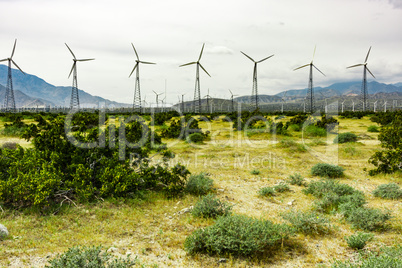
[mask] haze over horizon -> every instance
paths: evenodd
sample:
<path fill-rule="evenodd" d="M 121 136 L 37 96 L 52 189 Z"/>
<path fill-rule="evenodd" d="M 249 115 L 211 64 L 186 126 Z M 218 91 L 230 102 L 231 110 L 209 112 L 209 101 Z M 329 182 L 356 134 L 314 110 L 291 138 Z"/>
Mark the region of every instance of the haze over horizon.
<path fill-rule="evenodd" d="M 243 51 L 257 61 L 274 53 L 276 55 L 258 65 L 259 93 L 272 95 L 284 90 L 307 88 L 308 68 L 292 71 L 297 67 L 311 62 L 315 45 L 317 45 L 314 63 L 326 76 L 314 72 L 314 86 L 327 86 L 333 83 L 362 80 L 363 68 L 345 69 L 350 65 L 362 63 L 370 46 L 373 46 L 368 61 L 368 66 L 376 77 L 376 81 L 384 83 L 402 82 L 402 38 L 399 27 L 402 23 L 402 0 L 359 0 L 345 1 L 316 0 L 298 1 L 293 0 L 275 1 L 205 1 L 196 5 L 189 1 L 180 0 L 168 1 L 93 1 L 64 0 L 56 1 L 0 0 L 0 7 L 3 11 L 1 28 L 0 59 L 10 57 L 15 38 L 18 39 L 14 59 L 24 72 L 35 75 L 56 86 L 71 86 L 72 80 L 68 76 L 72 63 L 72 56 L 63 43 L 68 44 L 78 58 L 95 58 L 95 61 L 78 63 L 78 87 L 90 94 L 125 103 L 132 103 L 135 77 L 128 78 L 136 59 L 130 42 L 135 45 L 141 60 L 158 63 L 154 65 L 141 65 L 140 73 L 142 98 L 152 102 L 155 98 L 153 91 L 164 92 L 167 80 L 167 103 L 176 103 L 178 94 L 186 93 L 185 100 L 192 100 L 194 95 L 195 69 L 194 65 L 179 68 L 179 65 L 197 60 L 203 43 L 205 47 L 201 62 L 211 77 L 201 71 L 201 96 L 205 96 L 209 87 L 211 97 L 230 98 L 229 88 L 236 95 L 251 95 L 253 63 L 239 52 Z"/>

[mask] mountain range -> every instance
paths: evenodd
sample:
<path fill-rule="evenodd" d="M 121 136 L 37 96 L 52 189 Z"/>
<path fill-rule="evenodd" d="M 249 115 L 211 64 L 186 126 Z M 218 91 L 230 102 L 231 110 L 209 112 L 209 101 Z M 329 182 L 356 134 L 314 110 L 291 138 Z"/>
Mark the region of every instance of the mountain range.
<path fill-rule="evenodd" d="M 40 78 L 34 75 L 21 73 L 20 70 L 12 69 L 13 85 L 16 107 L 25 107 L 29 108 L 49 106 L 59 106 L 70 107 L 71 87 L 57 86 L 52 85 Z M 117 107 L 127 107 L 129 104 L 120 103 L 108 100 L 98 96 L 94 96 L 79 89 L 80 107 L 97 107 L 99 103 L 103 103 L 110 108 L 112 106 Z M 7 83 L 7 77 L 8 67 L 5 65 L 0 65 L 0 104 L 4 100 L 5 92 L 5 87 Z"/>

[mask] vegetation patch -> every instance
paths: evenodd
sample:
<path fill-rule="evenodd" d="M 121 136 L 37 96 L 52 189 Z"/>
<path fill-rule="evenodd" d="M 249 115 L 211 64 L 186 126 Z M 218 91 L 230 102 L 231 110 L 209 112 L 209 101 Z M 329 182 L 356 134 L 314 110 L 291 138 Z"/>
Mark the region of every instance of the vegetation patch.
<path fill-rule="evenodd" d="M 383 184 L 378 186 L 373 192 L 373 194 L 374 196 L 386 199 L 394 199 L 394 200 L 398 199 L 402 199 L 402 190 L 398 184 L 394 183 L 391 183 L 387 184 Z"/>
<path fill-rule="evenodd" d="M 370 241 L 374 236 L 374 235 L 370 233 L 358 232 L 357 233 L 345 238 L 345 239 L 347 243 L 350 248 L 360 250 L 358 249 L 363 249 L 366 245 L 366 243 Z"/>
<path fill-rule="evenodd" d="M 231 212 L 232 206 L 225 202 L 221 202 L 219 198 L 212 194 L 208 194 L 207 196 L 201 197 L 199 201 L 195 204 L 191 212 L 193 216 L 197 217 L 206 218 L 216 218 L 219 216 L 226 216 L 231 214 Z"/>
<path fill-rule="evenodd" d="M 306 184 L 305 180 L 300 174 L 296 173 L 294 175 L 290 175 L 287 180 L 289 184 L 293 185 L 302 186 L 306 186 Z"/>
<path fill-rule="evenodd" d="M 334 143 L 343 143 L 352 142 L 356 142 L 358 138 L 356 134 L 350 132 L 346 132 L 344 133 L 339 133 L 335 138 L 333 142 Z"/>
<path fill-rule="evenodd" d="M 59 255 L 53 259 L 49 261 L 50 265 L 45 267 L 54 268 L 78 268 L 76 267 L 85 268 L 128 268 L 134 266 L 137 262 L 136 260 L 132 261 L 128 255 L 126 258 L 113 258 L 108 252 L 102 251 L 102 247 L 81 247 L 73 247 L 69 249 L 64 253 Z"/>
<path fill-rule="evenodd" d="M 195 175 L 191 175 L 188 180 L 185 187 L 186 192 L 195 195 L 199 196 L 201 195 L 205 195 L 213 190 L 213 180 L 208 177 L 206 173 L 202 173 Z"/>
<path fill-rule="evenodd" d="M 291 211 L 292 212 L 284 213 L 281 215 L 283 219 L 287 220 L 295 229 L 298 232 L 311 235 L 318 235 L 330 233 L 332 229 L 330 222 L 324 215 L 313 212 Z"/>
<path fill-rule="evenodd" d="M 344 175 L 344 168 L 339 166 L 326 163 L 318 163 L 312 167 L 311 172 L 312 175 L 317 176 L 328 178 L 336 178 L 343 177 Z"/>
<path fill-rule="evenodd" d="M 284 224 L 275 224 L 267 220 L 257 219 L 241 215 L 232 215 L 225 217 L 219 217 L 216 221 L 214 225 L 194 231 L 191 235 L 187 237 L 184 243 L 184 248 L 186 252 L 192 255 L 199 253 L 222 256 L 226 256 L 231 255 L 236 257 L 240 256 L 249 257 L 270 253 L 279 248 L 281 244 L 293 235 L 292 228 Z"/>

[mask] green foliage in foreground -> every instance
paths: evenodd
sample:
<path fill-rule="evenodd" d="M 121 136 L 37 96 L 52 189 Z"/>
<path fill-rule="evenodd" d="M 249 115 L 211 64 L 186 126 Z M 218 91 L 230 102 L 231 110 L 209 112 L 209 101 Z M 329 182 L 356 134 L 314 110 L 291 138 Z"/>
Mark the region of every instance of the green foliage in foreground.
<path fill-rule="evenodd" d="M 156 188 L 162 185 L 162 191 L 169 197 L 175 197 L 183 192 L 189 171 L 183 165 L 168 166 L 167 161 L 174 156 L 160 143 L 160 138 L 138 119 L 133 120 L 118 128 L 113 125 L 109 125 L 103 130 L 102 126 L 98 126 L 88 129 L 85 121 L 77 121 L 77 125 L 71 126 L 71 131 L 64 131 L 69 127 L 63 115 L 47 121 L 39 117 L 39 123 L 29 125 L 23 137 L 31 141 L 34 148 L 28 149 L 19 148 L 15 150 L 5 149 L 0 149 L 0 201 L 5 207 L 16 208 L 33 207 L 42 211 L 48 211 L 54 209 L 59 209 L 59 204 L 71 202 L 69 200 L 88 201 L 110 197 L 130 197 L 143 190 Z M 149 153 L 158 151 L 163 156 L 161 163 L 154 165 L 149 164 Z M 117 138 L 121 133 L 125 133 L 125 137 L 121 139 Z M 86 146 L 76 146 L 80 143 L 86 143 Z M 142 143 L 138 146 L 131 146 L 136 143 Z M 104 145 L 99 141 L 104 138 Z M 88 117 L 93 121 L 93 115 Z M 86 117 L 80 114 L 81 119 Z"/>
<path fill-rule="evenodd" d="M 338 178 L 343 176 L 344 168 L 339 166 L 325 163 L 318 163 L 312 167 L 311 172 L 312 175 L 317 176 L 328 178 Z"/>
<path fill-rule="evenodd" d="M 230 215 L 232 216 L 221 217 L 216 220 L 215 224 L 202 229 L 198 229 L 186 238 L 184 245 L 185 251 L 192 255 L 197 253 L 201 253 L 213 255 L 223 255 L 244 256 L 249 257 L 271 252 L 277 248 L 293 234 L 292 228 L 287 225 L 281 224 L 275 224 L 267 220 L 260 220 L 241 215 Z"/>
<path fill-rule="evenodd" d="M 311 212 L 291 211 L 292 212 L 285 213 L 281 215 L 284 219 L 291 223 L 294 228 L 299 232 L 306 234 L 315 235 L 326 234 L 330 232 L 332 228 L 330 222 L 326 217 L 315 212 Z"/>
<path fill-rule="evenodd" d="M 381 146 L 383 149 L 376 152 L 372 155 L 368 161 L 376 167 L 376 168 L 369 171 L 369 175 L 375 175 L 381 173 L 393 173 L 397 171 L 401 170 L 402 166 L 402 123 L 402 115 L 401 112 L 385 116 L 384 123 L 381 119 L 379 123 L 383 125 L 381 128 L 378 140 L 381 141 Z"/>
<path fill-rule="evenodd" d="M 402 190 L 398 184 L 394 183 L 390 183 L 388 184 L 383 184 L 378 186 L 373 192 L 373 194 L 374 196 L 386 199 L 402 199 Z"/>
<path fill-rule="evenodd" d="M 189 178 L 186 184 L 185 190 L 189 193 L 195 195 L 204 195 L 212 191 L 213 189 L 213 180 L 208 177 L 206 173 L 199 173 L 201 174 L 191 175 Z"/>
<path fill-rule="evenodd" d="M 59 255 L 55 258 L 49 261 L 50 265 L 45 267 L 54 268 L 117 268 L 126 268 L 134 266 L 137 262 L 129 260 L 129 256 L 125 258 L 112 258 L 112 256 L 106 252 L 102 252 L 102 248 L 100 247 L 73 247 L 69 249 L 64 253 Z"/>
<path fill-rule="evenodd" d="M 343 133 L 339 133 L 335 138 L 333 142 L 334 143 L 343 143 L 352 142 L 356 142 L 358 137 L 357 136 L 356 134 L 350 132 L 347 132 Z"/>
<path fill-rule="evenodd" d="M 391 247 L 385 247 L 381 248 L 379 252 L 370 252 L 366 253 L 364 252 L 360 252 L 359 257 L 357 263 L 348 260 L 343 262 L 341 261 L 336 261 L 332 264 L 331 268 L 374 268 L 372 267 L 379 268 L 402 268 L 402 245 Z"/>
<path fill-rule="evenodd" d="M 293 185 L 302 186 L 306 186 L 306 183 L 304 179 L 300 174 L 296 173 L 294 175 L 290 175 L 287 180 L 289 184 Z"/>
<path fill-rule="evenodd" d="M 370 233 L 358 232 L 357 233 L 345 238 L 346 241 L 349 247 L 353 249 L 363 249 L 368 241 L 370 241 L 374 236 L 374 235 Z"/>
<path fill-rule="evenodd" d="M 207 196 L 201 197 L 199 201 L 195 204 L 191 212 L 193 216 L 197 217 L 208 218 L 216 218 L 219 216 L 226 216 L 231 214 L 231 212 L 232 206 L 231 206 L 225 202 L 220 201 L 220 199 L 213 194 L 208 194 Z"/>

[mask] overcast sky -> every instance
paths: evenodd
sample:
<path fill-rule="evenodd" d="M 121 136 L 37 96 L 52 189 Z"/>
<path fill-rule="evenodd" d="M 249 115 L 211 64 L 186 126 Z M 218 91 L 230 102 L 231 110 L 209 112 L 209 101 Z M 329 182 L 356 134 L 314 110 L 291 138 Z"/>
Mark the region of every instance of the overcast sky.
<path fill-rule="evenodd" d="M 68 44 L 78 58 L 96 58 L 93 62 L 78 62 L 78 86 L 89 93 L 119 102 L 132 103 L 133 98 L 135 75 L 128 77 L 135 63 L 135 55 L 130 43 L 135 45 L 141 60 L 155 62 L 157 65 L 142 65 L 140 71 L 142 97 L 149 101 L 155 101 L 153 90 L 164 93 L 167 80 L 167 103 L 176 103 L 178 95 L 186 93 L 185 100 L 194 99 L 195 65 L 180 67 L 179 65 L 197 60 L 203 43 L 205 47 L 201 62 L 211 77 L 201 71 L 201 95 L 206 96 L 209 87 L 211 97 L 230 98 L 229 88 L 236 95 L 251 95 L 253 63 L 239 52 L 244 52 L 257 61 L 274 53 L 275 56 L 258 65 L 259 94 L 275 94 L 284 90 L 306 88 L 308 83 L 308 68 L 293 71 L 292 69 L 311 62 L 315 45 L 317 45 L 314 63 L 326 76 L 314 72 L 314 86 L 327 86 L 335 82 L 361 80 L 363 68 L 346 69 L 347 66 L 363 62 L 370 46 L 372 46 L 368 66 L 379 82 L 390 83 L 402 82 L 402 0 L 257 0 L 243 1 L 223 0 L 219 1 L 159 0 L 138 1 L 128 0 L 0 0 L 1 19 L 0 24 L 0 58 L 10 57 L 14 39 L 18 39 L 14 59 L 25 72 L 35 75 L 56 86 L 71 86 L 72 80 L 68 76 L 72 63 L 72 56 L 63 43 Z"/>

